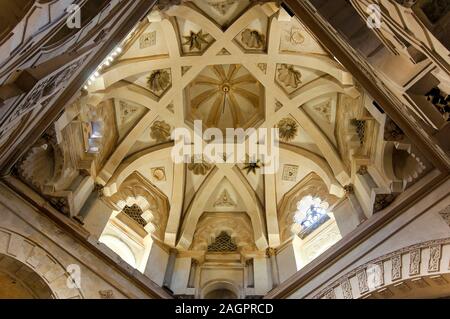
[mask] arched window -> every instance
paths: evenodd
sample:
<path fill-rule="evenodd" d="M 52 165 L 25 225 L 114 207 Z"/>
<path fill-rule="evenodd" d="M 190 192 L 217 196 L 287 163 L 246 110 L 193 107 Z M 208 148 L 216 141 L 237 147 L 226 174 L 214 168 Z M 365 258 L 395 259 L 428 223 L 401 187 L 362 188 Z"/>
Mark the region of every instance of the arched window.
<path fill-rule="evenodd" d="M 294 216 L 294 220 L 296 224 L 301 228 L 298 234 L 301 239 L 305 238 L 309 234 L 316 229 L 325 222 L 330 219 L 327 212 L 329 205 L 326 201 L 322 201 L 319 197 L 314 197 L 309 195 L 300 200 L 297 204 L 297 210 Z"/>

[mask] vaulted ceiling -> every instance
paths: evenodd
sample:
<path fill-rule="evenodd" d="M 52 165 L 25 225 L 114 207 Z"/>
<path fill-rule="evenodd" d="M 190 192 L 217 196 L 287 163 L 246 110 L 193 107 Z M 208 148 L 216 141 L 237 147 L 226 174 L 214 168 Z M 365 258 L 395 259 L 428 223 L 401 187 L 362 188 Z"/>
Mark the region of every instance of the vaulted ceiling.
<path fill-rule="evenodd" d="M 244 254 L 263 252 L 268 246 L 275 247 L 291 235 L 293 202 L 308 194 L 319 195 L 333 205 L 345 196 L 345 187 L 357 181 L 360 166 L 369 167 L 377 178 L 367 189 L 387 194 L 401 190 L 423 171 L 426 163 L 416 154 L 410 160 L 411 149 L 407 141 L 394 141 L 385 132 L 386 117 L 375 108 L 367 94 L 341 65 L 305 28 L 300 21 L 273 3 L 254 4 L 249 1 L 207 1 L 193 0 L 163 11 L 155 10 L 131 32 L 122 44 L 99 67 L 86 84 L 81 96 L 74 104 L 68 106 L 52 132 L 47 133 L 55 139 L 44 139 L 21 162 L 19 171 L 22 178 L 46 195 L 65 199 L 66 213 L 74 215 L 74 203 L 70 204 L 71 185 L 82 176 L 91 176 L 103 189 L 104 198 L 117 212 L 127 205 L 139 205 L 153 226 L 144 229 L 161 242 L 181 250 L 203 251 L 223 231 L 228 231 Z M 249 168 L 248 163 L 232 164 L 197 163 L 177 164 L 171 161 L 171 132 L 176 128 L 185 128 L 192 133 L 194 120 L 202 120 L 205 127 L 226 128 L 279 128 L 281 141 L 280 168 L 276 174 L 263 174 L 260 165 Z M 410 168 L 404 176 L 392 167 L 392 155 L 399 147 Z M 374 212 L 375 192 L 364 207 L 368 216 Z M 36 163 L 41 163 L 47 168 L 36 172 Z M 158 214 L 146 215 L 145 210 L 158 210 Z"/>

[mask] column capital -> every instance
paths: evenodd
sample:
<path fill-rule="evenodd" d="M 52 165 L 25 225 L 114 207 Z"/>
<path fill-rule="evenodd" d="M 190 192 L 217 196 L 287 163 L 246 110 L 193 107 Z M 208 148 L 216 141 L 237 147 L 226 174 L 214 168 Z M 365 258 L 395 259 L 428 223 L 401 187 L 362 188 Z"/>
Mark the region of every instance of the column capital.
<path fill-rule="evenodd" d="M 349 184 L 344 186 L 345 195 L 348 196 L 352 194 L 354 194 L 354 188 L 353 184 Z"/>
<path fill-rule="evenodd" d="M 360 175 L 366 175 L 368 173 L 368 169 L 366 165 L 361 165 L 357 171 L 357 174 Z"/>
<path fill-rule="evenodd" d="M 269 257 L 275 256 L 276 254 L 276 248 L 270 247 L 269 246 L 266 250 L 266 255 Z"/>
<path fill-rule="evenodd" d="M 96 192 L 98 197 L 99 198 L 105 197 L 104 196 L 104 191 L 103 193 L 104 187 L 104 186 L 100 184 L 96 183 L 94 183 L 93 193 L 94 192 Z"/>

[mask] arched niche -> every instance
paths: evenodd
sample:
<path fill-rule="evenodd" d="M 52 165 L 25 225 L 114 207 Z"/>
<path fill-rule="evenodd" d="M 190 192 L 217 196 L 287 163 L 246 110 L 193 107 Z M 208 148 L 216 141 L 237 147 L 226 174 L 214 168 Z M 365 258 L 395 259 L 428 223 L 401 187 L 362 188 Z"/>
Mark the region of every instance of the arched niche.
<path fill-rule="evenodd" d="M 213 281 L 204 285 L 201 290 L 200 299 L 240 299 L 241 295 L 240 289 L 233 283 L 228 281 Z"/>

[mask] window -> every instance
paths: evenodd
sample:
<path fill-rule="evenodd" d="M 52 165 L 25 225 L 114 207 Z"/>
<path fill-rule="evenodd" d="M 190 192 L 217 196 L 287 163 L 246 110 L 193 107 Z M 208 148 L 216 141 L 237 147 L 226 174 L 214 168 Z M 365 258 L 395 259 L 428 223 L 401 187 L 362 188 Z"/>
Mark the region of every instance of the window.
<path fill-rule="evenodd" d="M 122 212 L 128 216 L 135 221 L 135 222 L 143 227 L 145 227 L 147 224 L 146 220 L 141 216 L 143 212 L 139 206 L 135 204 L 131 205 L 133 206 L 126 206 L 124 207 Z"/>
<path fill-rule="evenodd" d="M 304 238 L 321 225 L 329 219 L 327 212 L 329 206 L 327 202 L 323 201 L 318 197 L 307 196 L 300 200 L 297 204 L 297 210 L 294 216 L 294 220 L 296 224 L 300 226 L 300 230 L 299 234 L 300 238 Z"/>
<path fill-rule="evenodd" d="M 85 144 L 85 151 L 92 154 L 99 153 L 102 141 L 103 135 L 103 122 L 99 121 L 90 120 L 82 123 L 82 127 Z"/>
<path fill-rule="evenodd" d="M 214 242 L 208 246 L 208 252 L 232 252 L 237 251 L 237 247 L 236 245 L 231 238 L 226 232 L 221 232 L 216 238 Z"/>

